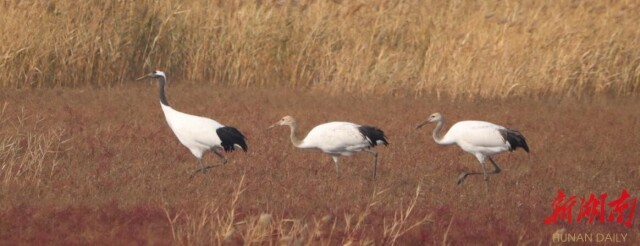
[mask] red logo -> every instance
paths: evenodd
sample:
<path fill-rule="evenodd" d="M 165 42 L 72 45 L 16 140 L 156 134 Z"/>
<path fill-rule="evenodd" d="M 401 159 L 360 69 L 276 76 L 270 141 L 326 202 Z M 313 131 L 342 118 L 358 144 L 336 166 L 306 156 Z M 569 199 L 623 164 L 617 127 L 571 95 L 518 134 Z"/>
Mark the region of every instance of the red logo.
<path fill-rule="evenodd" d="M 575 221 L 579 222 L 586 220 L 590 225 L 595 221 L 602 223 L 606 221 L 611 222 L 615 222 L 626 225 L 629 229 L 633 223 L 633 218 L 637 203 L 638 198 L 631 198 L 626 189 L 622 189 L 621 196 L 607 204 L 607 193 L 597 196 L 591 193 L 588 198 L 581 198 L 577 199 L 575 194 L 567 198 L 562 190 L 558 188 L 558 195 L 551 204 L 553 211 L 551 215 L 544 220 L 544 224 L 555 224 L 560 220 L 564 220 L 568 223 L 572 223 L 573 219 L 573 209 L 578 200 L 580 203 Z M 606 209 L 610 209 L 608 215 Z"/>

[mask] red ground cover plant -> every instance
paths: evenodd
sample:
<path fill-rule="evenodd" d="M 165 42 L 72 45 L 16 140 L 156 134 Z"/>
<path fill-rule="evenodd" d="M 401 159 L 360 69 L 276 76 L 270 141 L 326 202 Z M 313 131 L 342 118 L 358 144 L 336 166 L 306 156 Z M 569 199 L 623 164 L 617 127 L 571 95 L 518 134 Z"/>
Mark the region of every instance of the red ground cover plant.
<path fill-rule="evenodd" d="M 552 203 L 558 189 L 580 196 L 605 193 L 618 195 L 623 187 L 634 197 L 639 197 L 640 153 L 632 146 L 640 146 L 640 102 L 634 98 L 574 99 L 448 100 L 425 96 L 326 94 L 319 91 L 234 88 L 172 84 L 167 92 L 171 104 L 180 111 L 209 117 L 239 129 L 248 137 L 249 153 L 230 152 L 228 164 L 190 178 L 188 172 L 198 167 L 196 160 L 178 141 L 167 126 L 160 109 L 156 85 L 144 82 L 108 89 L 42 89 L 0 92 L 0 161 L 0 241 L 4 244 L 101 244 L 246 244 L 344 244 L 349 243 L 404 244 L 445 244 L 458 245 L 468 242 L 505 245 L 549 243 L 554 232 L 573 233 L 628 233 L 627 243 L 640 241 L 637 222 L 629 228 L 621 224 L 560 223 L 545 225 L 542 221 L 552 213 Z M 435 111 L 446 114 L 448 127 L 457 120 L 478 119 L 516 128 L 524 134 L 531 149 L 530 155 L 521 151 L 495 156 L 504 171 L 489 178 L 489 192 L 484 191 L 482 177 L 469 177 L 461 187 L 454 184 L 460 171 L 481 169 L 475 158 L 456 147 L 442 147 L 433 142 L 429 126 L 415 132 L 414 125 Z M 343 176 L 338 179 L 330 158 L 320 153 L 295 149 L 289 142 L 287 129 L 265 129 L 285 114 L 298 118 L 301 135 L 316 125 L 327 121 L 342 120 L 381 127 L 389 138 L 390 145 L 379 149 L 378 178 L 371 180 L 370 155 L 360 154 L 341 160 Z M 208 155 L 204 158 L 210 162 L 217 161 L 216 156 Z"/>

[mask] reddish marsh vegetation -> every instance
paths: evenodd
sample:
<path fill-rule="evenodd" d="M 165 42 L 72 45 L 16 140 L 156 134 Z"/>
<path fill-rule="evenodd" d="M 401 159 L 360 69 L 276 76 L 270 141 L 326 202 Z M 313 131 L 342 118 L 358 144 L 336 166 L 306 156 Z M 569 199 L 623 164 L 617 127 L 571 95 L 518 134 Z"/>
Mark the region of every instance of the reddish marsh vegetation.
<path fill-rule="evenodd" d="M 292 243 L 397 243 L 460 244 L 464 242 L 518 244 L 549 242 L 553 232 L 564 229 L 568 233 L 603 232 L 629 233 L 627 241 L 640 241 L 637 224 L 630 228 L 613 222 L 591 225 L 583 223 L 544 225 L 542 220 L 551 214 L 551 204 L 558 188 L 579 196 L 607 193 L 613 200 L 624 187 L 635 197 L 639 196 L 640 154 L 634 146 L 640 146 L 640 103 L 637 99 L 557 100 L 544 101 L 527 99 L 450 101 L 424 96 L 418 98 L 346 94 L 326 95 L 316 91 L 256 89 L 245 89 L 173 84 L 168 89 L 168 98 L 177 110 L 207 116 L 238 128 L 248 137 L 249 151 L 227 154 L 231 162 L 190 179 L 188 173 L 197 167 L 197 160 L 180 144 L 167 126 L 160 109 L 155 83 L 141 82 L 126 86 L 100 90 L 56 89 L 0 92 L 2 111 L 0 115 L 0 189 L 0 239 L 5 243 L 91 243 L 95 242 L 173 244 L 223 243 L 236 244 L 255 242 L 271 244 Z M 475 158 L 455 147 L 442 147 L 433 142 L 429 125 L 416 132 L 413 127 L 435 110 L 447 114 L 449 126 L 457 120 L 480 119 L 519 129 L 527 138 L 532 153 L 519 151 L 498 156 L 494 159 L 503 169 L 502 173 L 490 177 L 489 193 L 485 193 L 481 177 L 469 177 L 462 186 L 454 185 L 459 172 L 480 169 Z M 265 129 L 283 115 L 294 115 L 303 134 L 315 125 L 332 120 L 343 120 L 378 126 L 384 130 L 390 141 L 389 147 L 378 147 L 379 157 L 378 178 L 371 181 L 371 157 L 365 153 L 342 159 L 343 177 L 337 178 L 331 159 L 323 154 L 291 147 L 286 128 Z M 209 155 L 204 158 L 210 162 L 218 161 L 217 157 Z"/>
<path fill-rule="evenodd" d="M 97 242 L 151 244 L 240 244 L 253 242 L 271 244 L 384 244 L 421 242 L 427 244 L 545 244 L 554 232 L 581 233 L 629 232 L 628 241 L 639 242 L 638 225 L 630 228 L 615 223 L 542 225 L 558 187 L 570 195 L 608 194 L 616 198 L 624 187 L 635 197 L 639 196 L 639 90 L 638 5 L 630 1 L 531 1 L 526 3 L 445 1 L 172 1 L 24 1 L 4 1 L 0 6 L 0 107 L 0 239 L 4 244 L 31 243 L 89 244 Z M 168 98 L 179 111 L 210 117 L 240 129 L 249 139 L 249 153 L 229 153 L 231 163 L 190 179 L 188 173 L 197 167 L 197 162 L 166 125 L 157 99 L 155 83 L 147 82 L 132 83 L 130 79 L 142 75 L 149 67 L 165 69 L 170 75 Z M 519 129 L 527 138 L 532 153 L 516 152 L 495 157 L 504 172 L 491 177 L 488 194 L 480 177 L 470 177 L 461 188 L 454 185 L 459 172 L 480 169 L 474 157 L 455 147 L 436 146 L 428 128 L 414 131 L 415 124 L 437 110 L 450 120 L 479 119 Z M 341 160 L 343 178 L 337 178 L 329 156 L 293 148 L 289 142 L 287 129 L 264 129 L 284 115 L 296 116 L 302 132 L 327 121 L 342 120 L 382 127 L 392 144 L 380 148 L 378 178 L 371 181 L 371 156 L 362 154 Z M 219 160 L 212 155 L 204 157 L 211 163 Z M 199 82 L 185 85 L 178 78 Z M 417 98 L 402 96 L 408 90 Z M 319 91 L 335 92 L 328 96 Z"/>

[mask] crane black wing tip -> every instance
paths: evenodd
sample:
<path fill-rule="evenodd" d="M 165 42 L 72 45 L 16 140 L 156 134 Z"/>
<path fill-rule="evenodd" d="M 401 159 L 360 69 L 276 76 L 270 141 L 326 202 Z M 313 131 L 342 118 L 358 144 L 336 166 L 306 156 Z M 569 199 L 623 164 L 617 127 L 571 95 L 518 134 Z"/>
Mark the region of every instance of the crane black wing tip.
<path fill-rule="evenodd" d="M 529 154 L 530 150 L 527 143 L 525 138 L 518 130 L 514 129 L 507 129 L 503 131 L 501 131 L 501 132 L 506 141 L 509 143 L 510 147 L 510 151 L 514 151 L 518 148 L 522 148 L 523 149 Z"/>
<path fill-rule="evenodd" d="M 382 144 L 385 144 L 383 145 L 388 146 L 389 144 L 388 139 L 387 141 L 386 136 L 383 135 L 385 134 L 383 134 L 381 139 L 377 140 L 376 143 L 377 144 L 379 145 L 380 143 L 378 142 L 382 142 Z"/>
<path fill-rule="evenodd" d="M 216 132 L 221 141 L 221 144 L 225 152 L 232 152 L 235 148 L 236 145 L 240 147 L 244 152 L 247 152 L 248 146 L 245 141 L 246 137 L 237 129 L 229 126 L 219 127 L 221 128 L 216 129 Z"/>
<path fill-rule="evenodd" d="M 229 144 L 225 142 L 226 143 L 221 144 L 225 152 L 232 152 L 238 147 L 245 152 L 249 151 L 248 150 L 248 146 L 244 142 L 240 143 L 235 143 Z"/>
<path fill-rule="evenodd" d="M 362 126 L 358 127 L 358 129 L 365 139 L 369 142 L 371 148 L 379 144 L 378 141 L 382 142 L 385 146 L 389 146 L 389 143 L 385 136 L 383 131 L 380 129 L 376 127 L 368 126 Z"/>
<path fill-rule="evenodd" d="M 514 151 L 518 148 L 521 148 L 528 153 L 530 152 L 528 147 L 525 142 L 524 145 L 514 145 L 516 146 L 511 145 L 513 146 L 511 150 L 509 151 Z"/>
<path fill-rule="evenodd" d="M 246 143 L 245 144 L 244 140 L 242 144 L 238 144 L 243 151 L 246 152 L 248 151 L 248 147 Z"/>
<path fill-rule="evenodd" d="M 530 152 L 529 149 L 528 145 L 526 143 L 525 141 L 524 146 L 521 147 L 528 153 Z"/>

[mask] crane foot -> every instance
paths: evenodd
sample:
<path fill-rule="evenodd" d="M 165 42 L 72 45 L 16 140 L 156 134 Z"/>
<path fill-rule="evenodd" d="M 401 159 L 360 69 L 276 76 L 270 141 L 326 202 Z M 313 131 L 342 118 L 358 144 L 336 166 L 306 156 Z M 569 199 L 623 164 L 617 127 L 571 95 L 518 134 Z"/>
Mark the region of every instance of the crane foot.
<path fill-rule="evenodd" d="M 193 171 L 192 170 L 191 177 L 195 176 L 198 172 L 202 172 L 203 174 L 206 173 L 206 170 L 212 168 L 219 166 L 225 165 L 223 164 L 220 164 L 216 165 L 212 165 L 203 167 L 205 168 L 200 168 Z"/>
<path fill-rule="evenodd" d="M 469 174 L 470 173 L 464 172 L 458 177 L 457 181 L 457 185 L 461 185 Z"/>

